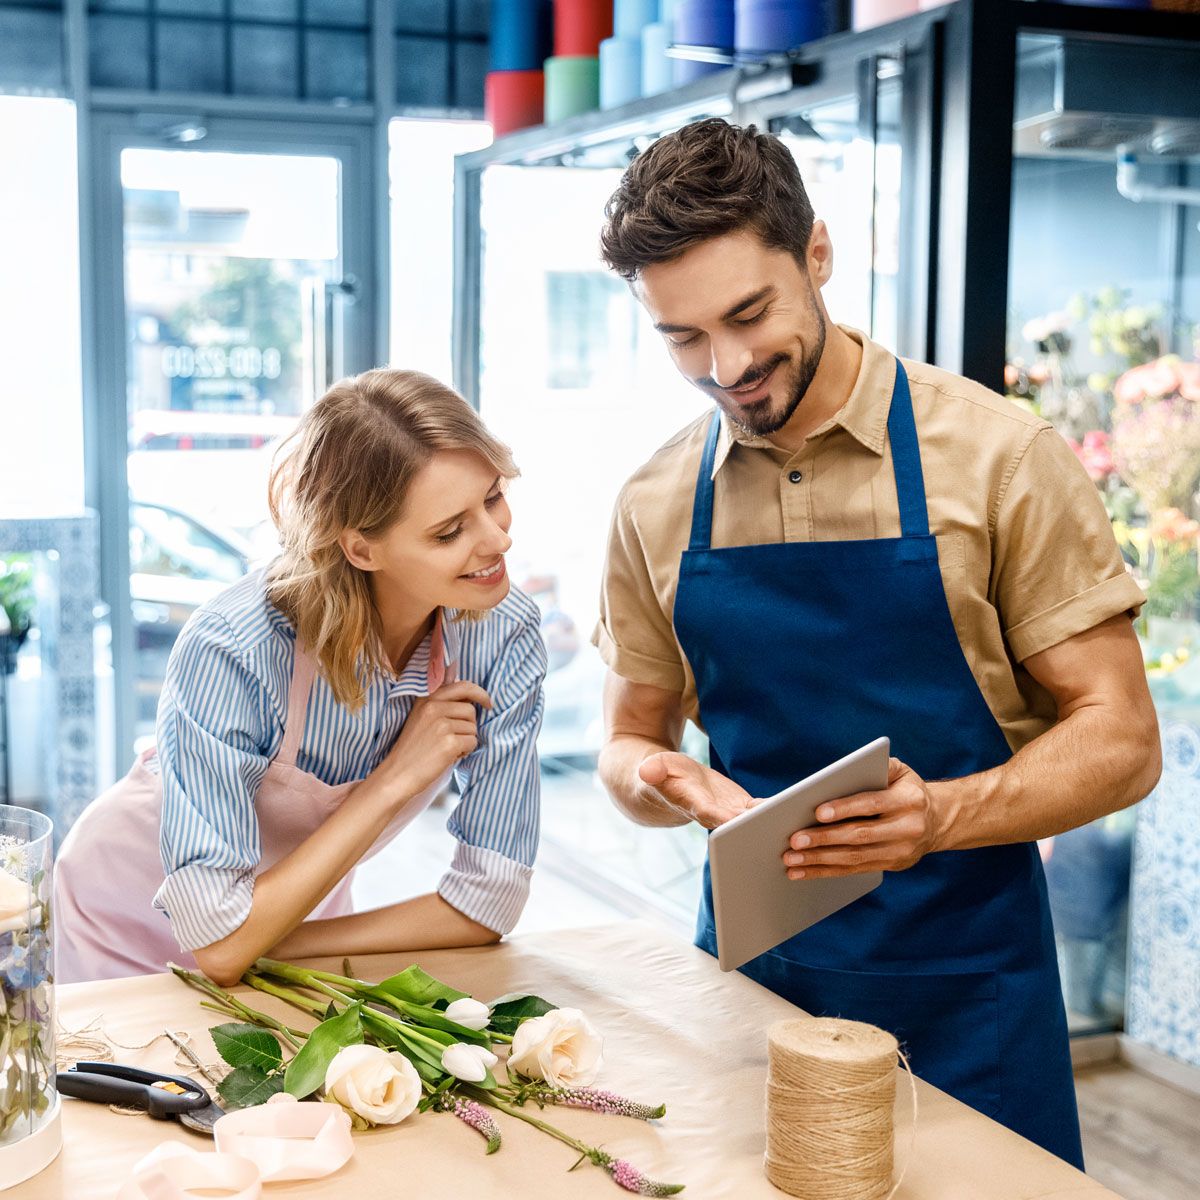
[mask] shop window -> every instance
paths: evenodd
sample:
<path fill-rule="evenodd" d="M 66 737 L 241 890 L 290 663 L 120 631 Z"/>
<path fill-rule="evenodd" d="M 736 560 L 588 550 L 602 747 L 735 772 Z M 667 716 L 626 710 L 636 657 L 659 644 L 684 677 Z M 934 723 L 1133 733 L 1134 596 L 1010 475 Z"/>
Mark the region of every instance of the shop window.
<path fill-rule="evenodd" d="M 549 271 L 545 274 L 548 332 L 547 387 L 562 389 L 587 388 L 600 381 L 617 342 L 627 351 L 632 336 L 636 340 L 636 323 L 631 321 L 625 284 L 610 273 L 598 271 Z M 620 337 L 614 337 L 614 325 L 620 325 Z"/>

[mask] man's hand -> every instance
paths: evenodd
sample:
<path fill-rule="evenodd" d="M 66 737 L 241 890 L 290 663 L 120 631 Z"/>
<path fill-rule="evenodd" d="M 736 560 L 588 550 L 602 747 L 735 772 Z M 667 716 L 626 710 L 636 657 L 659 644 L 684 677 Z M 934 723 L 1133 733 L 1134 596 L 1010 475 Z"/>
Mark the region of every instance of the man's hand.
<path fill-rule="evenodd" d="M 928 784 L 898 759 L 889 759 L 888 787 L 882 791 L 861 793 L 820 805 L 815 815 L 822 824 L 794 833 L 782 858 L 790 878 L 827 878 L 883 870 L 896 871 L 910 868 L 936 846 L 936 815 Z"/>
<path fill-rule="evenodd" d="M 664 752 L 649 756 L 639 766 L 638 774 L 643 783 L 651 788 L 668 805 L 686 817 L 709 829 L 714 829 L 755 803 L 748 793 L 724 776 L 681 753 Z"/>

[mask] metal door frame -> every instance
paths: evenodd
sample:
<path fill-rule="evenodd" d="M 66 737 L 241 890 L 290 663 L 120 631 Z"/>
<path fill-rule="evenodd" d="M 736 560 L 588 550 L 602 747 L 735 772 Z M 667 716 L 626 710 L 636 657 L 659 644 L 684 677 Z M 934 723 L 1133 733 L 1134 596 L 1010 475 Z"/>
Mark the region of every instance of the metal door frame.
<path fill-rule="evenodd" d="M 370 368 L 376 357 L 375 305 L 379 287 L 375 229 L 374 130 L 369 122 L 314 120 L 265 120 L 192 111 L 181 113 L 157 108 L 147 113 L 94 109 L 89 115 L 91 243 L 96 253 L 89 283 L 93 357 L 85 434 L 86 489 L 88 504 L 99 513 L 100 549 L 99 592 L 109 609 L 112 639 L 116 765 L 120 775 L 132 755 L 135 721 L 135 651 L 129 580 L 129 512 L 123 201 L 120 168 L 121 151 L 132 148 L 187 150 L 194 153 L 241 153 L 325 156 L 339 160 L 339 231 L 341 276 L 357 280 L 355 303 L 343 306 L 343 357 L 348 374 Z M 204 126 L 203 139 L 185 145 L 156 131 L 174 124 Z"/>

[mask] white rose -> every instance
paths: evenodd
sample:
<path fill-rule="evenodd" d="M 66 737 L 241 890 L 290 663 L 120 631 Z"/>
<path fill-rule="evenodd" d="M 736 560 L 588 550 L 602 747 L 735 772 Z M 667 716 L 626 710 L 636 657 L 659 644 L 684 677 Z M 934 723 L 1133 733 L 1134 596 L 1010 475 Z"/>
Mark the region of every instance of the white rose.
<path fill-rule="evenodd" d="M 6 870 L 0 869 L 0 933 L 27 928 L 31 922 L 35 924 L 40 920 L 40 906 L 34 902 L 29 884 L 23 879 L 17 878 Z"/>
<path fill-rule="evenodd" d="M 442 1066 L 450 1074 L 466 1082 L 482 1082 L 486 1077 L 488 1070 L 498 1062 L 497 1056 L 482 1046 L 464 1043 L 455 1043 L 444 1049 L 442 1057 Z"/>
<path fill-rule="evenodd" d="M 448 1019 L 466 1028 L 474 1030 L 481 1030 L 487 1027 L 490 1020 L 490 1010 L 486 1004 L 469 997 L 464 997 L 450 1003 L 444 1014 Z"/>
<path fill-rule="evenodd" d="M 416 1109 L 422 1094 L 420 1077 L 408 1059 L 398 1052 L 389 1052 L 377 1046 L 357 1044 L 342 1048 L 329 1064 L 325 1079 L 325 1089 L 328 1095 L 349 1110 L 376 1125 L 400 1123 Z"/>
<path fill-rule="evenodd" d="M 509 1069 L 532 1079 L 543 1079 L 555 1087 L 583 1087 L 593 1082 L 602 1064 L 602 1038 L 584 1015 L 577 1008 L 554 1009 L 540 1017 L 528 1019 L 519 1026 L 514 1037 L 508 1062 Z"/>

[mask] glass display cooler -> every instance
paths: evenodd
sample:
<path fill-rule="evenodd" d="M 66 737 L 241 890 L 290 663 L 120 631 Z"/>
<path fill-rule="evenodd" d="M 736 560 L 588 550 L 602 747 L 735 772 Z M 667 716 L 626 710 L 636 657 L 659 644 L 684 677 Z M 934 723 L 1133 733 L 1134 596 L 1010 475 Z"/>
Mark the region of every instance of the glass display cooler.
<path fill-rule="evenodd" d="M 611 506 L 625 477 L 708 402 L 676 373 L 626 285 L 604 269 L 597 247 L 604 205 L 629 160 L 659 135 L 710 114 L 777 132 L 795 155 L 818 216 L 829 224 L 837 259 L 825 296 L 830 313 L 896 351 L 974 378 L 1045 416 L 1069 439 L 1104 495 L 1124 557 L 1150 597 L 1137 625 L 1164 735 L 1164 779 L 1143 804 L 1043 844 L 1071 1024 L 1076 1033 L 1127 1027 L 1150 1050 L 1200 1067 L 1200 523 L 1200 15 L 997 0 L 959 0 L 878 29 L 837 35 L 764 63 L 739 63 L 668 94 L 513 135 L 457 161 L 455 383 L 517 452 L 513 578 L 540 602 L 551 663 L 542 749 L 546 853 L 569 863 L 576 878 L 686 922 L 694 904 L 705 841 L 699 829 L 641 830 L 617 814 L 595 779 L 604 669 L 590 643 Z M 702 756 L 703 736 L 691 729 L 684 747 Z"/>

